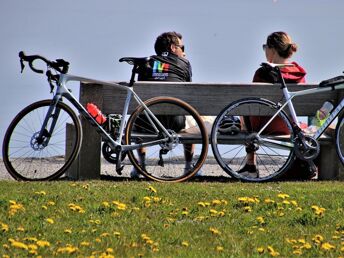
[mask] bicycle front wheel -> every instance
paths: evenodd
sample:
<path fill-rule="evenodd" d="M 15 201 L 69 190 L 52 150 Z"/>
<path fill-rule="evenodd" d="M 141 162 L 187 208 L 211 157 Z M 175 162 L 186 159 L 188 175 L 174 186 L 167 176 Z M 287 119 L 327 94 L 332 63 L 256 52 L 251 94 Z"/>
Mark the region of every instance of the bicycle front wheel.
<path fill-rule="evenodd" d="M 341 161 L 343 166 L 344 164 L 344 117 L 343 115 L 337 125 L 336 130 L 336 147 L 339 158 Z"/>
<path fill-rule="evenodd" d="M 178 99 L 170 97 L 158 97 L 146 101 L 145 104 L 148 108 L 173 137 L 168 138 L 165 133 L 142 106 L 139 106 L 133 113 L 128 121 L 126 132 L 126 144 L 129 145 L 152 143 L 144 148 L 140 148 L 128 152 L 129 158 L 135 169 L 143 175 L 151 179 L 158 181 L 180 182 L 190 178 L 197 173 L 203 164 L 206 158 L 208 147 L 208 136 L 203 122 L 196 110 L 186 103 Z M 179 115 L 171 115 L 171 111 L 174 114 Z"/>
<path fill-rule="evenodd" d="M 70 107 L 60 101 L 48 119 L 47 125 L 43 131 L 42 136 L 39 136 L 42 129 L 43 122 L 46 117 L 51 104 L 51 100 L 43 100 L 34 103 L 23 109 L 13 120 L 6 132 L 3 143 L 3 161 L 9 173 L 17 180 L 26 180 L 30 181 L 43 180 L 51 180 L 56 179 L 64 173 L 77 156 L 80 149 L 82 134 L 80 123 L 78 118 Z M 54 129 L 51 133 L 52 126 Z"/>
<path fill-rule="evenodd" d="M 286 143 L 291 143 L 293 138 L 292 126 L 288 117 L 285 112 L 280 112 L 266 129 L 261 133 L 260 138 L 255 136 L 257 133 L 278 110 L 278 106 L 274 102 L 259 98 L 248 98 L 236 101 L 224 108 L 217 117 L 212 127 L 211 140 L 212 149 L 216 159 L 221 167 L 232 177 L 243 181 L 260 182 L 275 179 L 282 175 L 288 168 L 290 164 L 294 159 L 294 154 L 293 149 L 265 141 L 266 140 L 274 140 Z M 247 163 L 255 164 L 255 167 L 248 169 Z"/>

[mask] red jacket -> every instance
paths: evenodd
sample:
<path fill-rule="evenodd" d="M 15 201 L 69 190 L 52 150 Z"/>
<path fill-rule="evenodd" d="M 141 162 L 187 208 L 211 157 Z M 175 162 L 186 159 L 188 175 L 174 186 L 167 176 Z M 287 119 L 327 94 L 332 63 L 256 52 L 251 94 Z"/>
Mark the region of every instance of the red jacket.
<path fill-rule="evenodd" d="M 295 62 L 291 63 L 295 65 L 292 67 L 285 67 L 281 69 L 282 75 L 286 83 L 305 83 L 305 77 L 306 73 L 305 69 L 300 66 Z M 254 74 L 253 82 L 261 82 L 274 83 L 278 83 L 277 78 L 271 71 L 264 67 L 260 67 Z M 290 132 L 282 120 L 277 116 L 269 125 L 264 131 L 263 133 L 272 134 L 287 134 Z M 252 116 L 249 118 L 252 130 L 257 132 L 261 128 L 267 123 L 270 117 L 265 116 Z"/>
<path fill-rule="evenodd" d="M 291 63 L 295 65 L 292 67 L 285 67 L 281 69 L 282 75 L 286 83 L 305 83 L 305 77 L 306 73 L 305 69 L 300 66 L 295 62 Z M 278 82 L 276 76 L 272 74 L 270 70 L 264 67 L 260 67 L 255 73 L 253 78 L 253 82 L 259 82 L 276 83 Z"/>

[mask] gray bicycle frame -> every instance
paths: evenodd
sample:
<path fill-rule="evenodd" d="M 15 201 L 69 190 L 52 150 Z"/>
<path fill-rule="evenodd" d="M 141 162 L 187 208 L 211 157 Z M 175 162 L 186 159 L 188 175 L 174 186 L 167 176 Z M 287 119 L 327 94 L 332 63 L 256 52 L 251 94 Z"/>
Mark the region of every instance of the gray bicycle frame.
<path fill-rule="evenodd" d="M 260 137 L 260 136 L 265 129 L 282 110 L 287 106 L 288 106 L 292 121 L 296 124 L 298 123 L 297 116 L 295 109 L 291 100 L 296 97 L 301 96 L 319 93 L 328 91 L 344 89 L 344 84 L 339 84 L 334 86 L 334 90 L 331 86 L 329 87 L 319 87 L 312 89 L 303 90 L 299 91 L 291 92 L 288 90 L 287 86 L 283 88 L 283 94 L 286 101 L 278 110 L 260 130 L 257 134 L 257 138 L 260 142 L 269 143 L 274 146 L 279 145 L 280 147 L 289 149 L 294 147 L 294 144 L 290 142 L 286 142 Z M 338 105 L 334 109 L 324 123 L 315 133 L 313 137 L 317 139 L 321 136 L 328 126 L 331 124 L 344 108 L 344 99 L 342 99 Z"/>
<path fill-rule="evenodd" d="M 74 107 L 78 110 L 80 114 L 94 126 L 97 132 L 109 143 L 110 147 L 114 149 L 119 146 L 121 151 L 128 151 L 159 144 L 173 137 L 149 109 L 134 91 L 132 87 L 115 83 L 107 82 L 88 78 L 67 74 L 60 74 L 60 77 L 54 97 L 42 126 L 40 134 L 42 135 L 50 117 L 54 110 L 60 111 L 56 109 L 58 102 L 62 101 L 63 97 L 69 100 Z M 80 103 L 66 86 L 69 81 L 74 81 L 88 83 L 92 83 L 112 86 L 118 89 L 126 90 L 127 94 L 122 113 L 122 117 L 120 127 L 120 135 L 116 141 L 102 128 Z M 145 114 L 156 132 L 161 131 L 155 126 L 154 122 L 165 134 L 166 138 L 161 139 L 144 143 L 129 145 L 122 145 L 121 140 L 123 136 L 130 102 L 133 96 L 138 104 L 143 106 Z M 57 119 L 55 119 L 52 124 L 49 130 L 49 134 L 54 130 L 55 124 Z M 44 143 L 47 145 L 48 141 Z"/>

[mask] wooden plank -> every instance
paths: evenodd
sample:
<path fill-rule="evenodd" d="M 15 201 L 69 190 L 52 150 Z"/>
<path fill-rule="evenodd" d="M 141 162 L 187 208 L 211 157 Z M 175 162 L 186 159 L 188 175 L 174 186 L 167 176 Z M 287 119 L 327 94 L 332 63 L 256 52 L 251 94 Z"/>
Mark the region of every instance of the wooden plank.
<path fill-rule="evenodd" d="M 233 101 L 243 98 L 250 97 L 259 97 L 268 99 L 278 103 L 282 98 L 282 92 L 279 85 L 257 83 L 243 84 L 220 84 L 178 83 L 173 83 L 141 82 L 137 82 L 134 87 L 135 92 L 144 100 L 158 96 L 170 96 L 179 98 L 185 101 L 194 107 L 202 115 L 216 115 L 226 106 Z M 306 116 L 313 115 L 322 103 L 329 99 L 337 99 L 336 92 L 326 92 L 305 96 L 294 99 L 296 111 L 299 115 Z M 125 98 L 126 91 L 118 90 L 114 90 L 112 86 L 103 85 L 103 103 L 102 110 L 106 113 L 121 113 Z M 317 84 L 312 84 L 298 85 L 292 84 L 288 87 L 290 91 L 296 91 L 308 88 L 316 88 Z M 134 100 L 130 107 L 130 113 L 138 105 Z M 82 87 L 92 87 L 92 85 L 85 85 Z"/>

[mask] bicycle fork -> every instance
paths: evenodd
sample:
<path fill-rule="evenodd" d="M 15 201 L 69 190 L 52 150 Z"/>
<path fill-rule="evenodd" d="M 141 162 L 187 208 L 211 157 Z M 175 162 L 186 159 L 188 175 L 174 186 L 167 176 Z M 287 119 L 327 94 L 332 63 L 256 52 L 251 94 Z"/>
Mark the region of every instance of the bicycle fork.
<path fill-rule="evenodd" d="M 31 141 L 31 146 L 34 150 L 38 150 L 43 149 L 48 145 L 51 137 L 55 128 L 60 113 L 60 109 L 57 106 L 57 105 L 61 98 L 59 96 L 55 96 L 52 101 L 51 105 L 49 107 L 48 111 L 45 116 L 43 123 L 40 130 L 33 135 Z M 48 125 L 51 120 L 51 123 L 48 129 Z"/>

